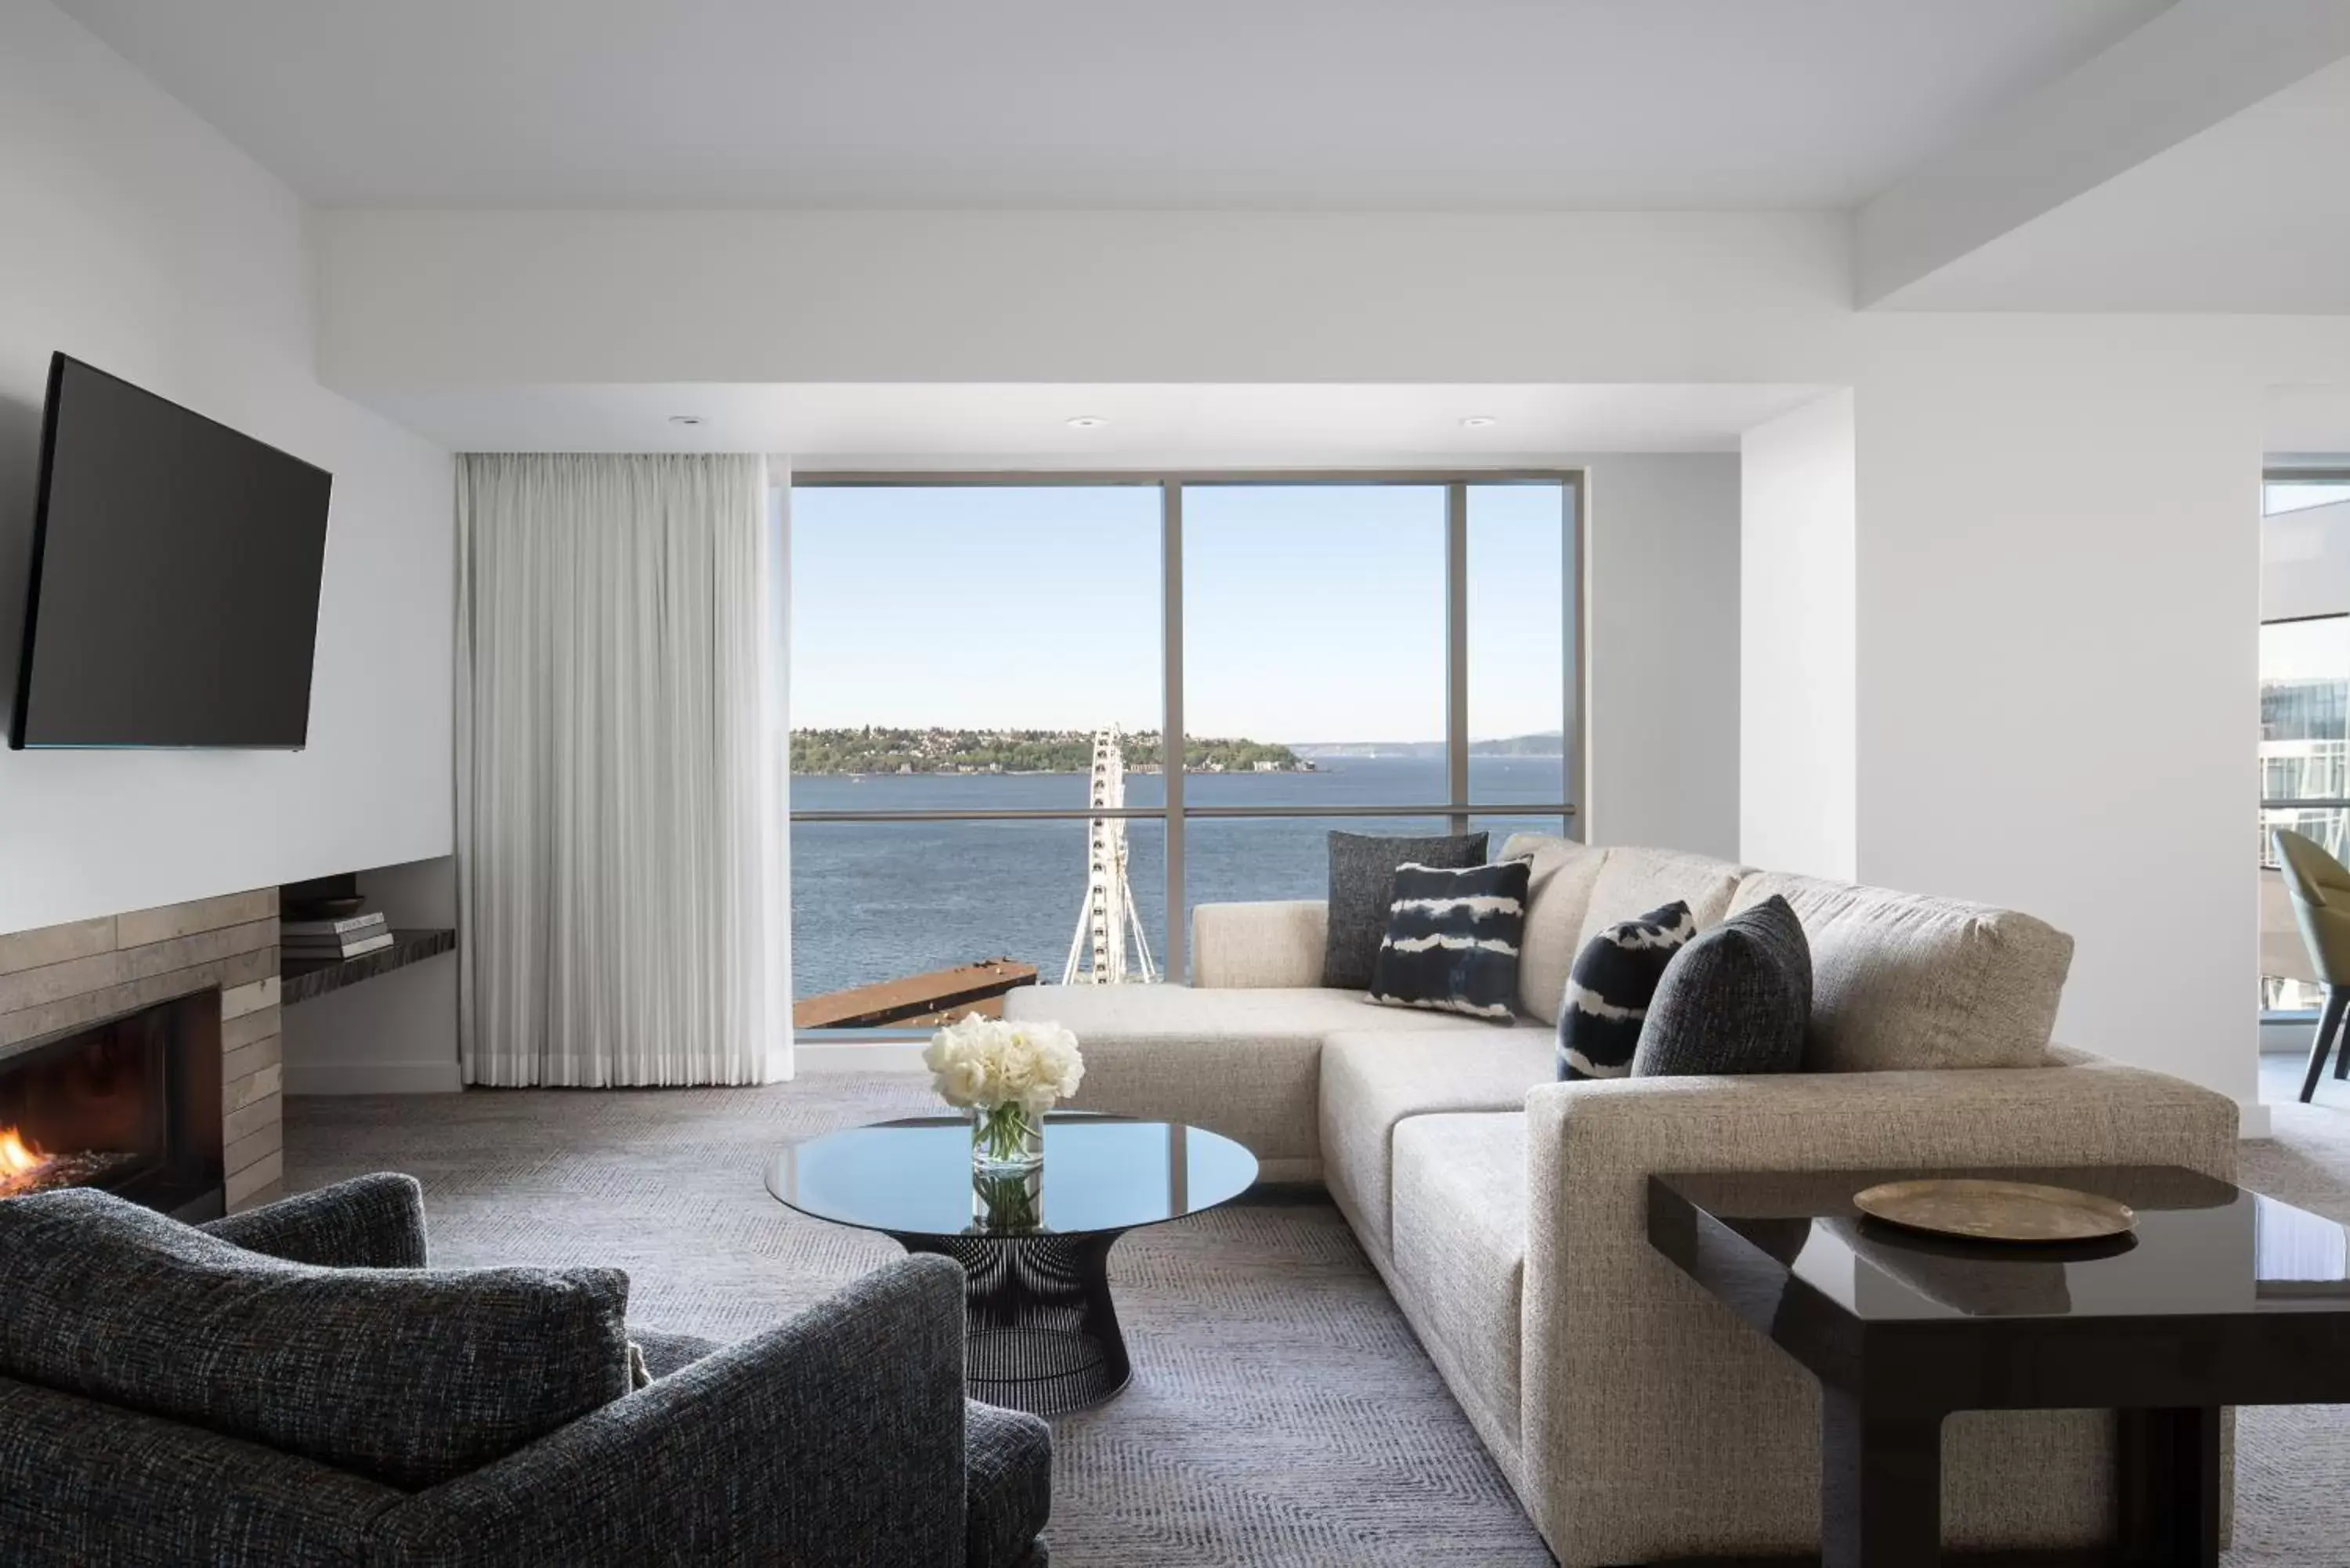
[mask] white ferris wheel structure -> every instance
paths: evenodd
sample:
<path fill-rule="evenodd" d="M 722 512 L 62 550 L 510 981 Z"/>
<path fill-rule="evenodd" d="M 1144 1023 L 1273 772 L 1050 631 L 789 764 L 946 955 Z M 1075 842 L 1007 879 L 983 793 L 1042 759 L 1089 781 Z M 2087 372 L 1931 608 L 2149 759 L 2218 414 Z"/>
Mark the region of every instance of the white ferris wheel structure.
<path fill-rule="evenodd" d="M 1089 817 L 1087 826 L 1087 881 L 1063 978 L 1063 984 L 1152 982 L 1159 978 L 1137 909 L 1128 872 L 1128 846 L 1123 816 Z M 1115 726 L 1095 735 L 1088 804 L 1095 809 L 1117 810 L 1125 805 L 1122 733 Z"/>

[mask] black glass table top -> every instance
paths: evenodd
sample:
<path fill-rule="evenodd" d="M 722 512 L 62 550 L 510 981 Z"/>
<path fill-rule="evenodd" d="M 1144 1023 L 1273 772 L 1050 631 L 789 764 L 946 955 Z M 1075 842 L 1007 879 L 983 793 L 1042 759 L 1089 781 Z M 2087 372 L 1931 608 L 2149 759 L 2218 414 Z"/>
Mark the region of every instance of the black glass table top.
<path fill-rule="evenodd" d="M 1045 1117 L 1041 1179 L 1033 1225 L 975 1222 L 970 1120 L 954 1115 L 914 1117 L 839 1131 L 783 1148 L 770 1162 L 765 1181 L 773 1196 L 795 1210 L 835 1222 L 899 1235 L 1076 1235 L 1128 1230 L 1173 1220 L 1228 1202 L 1255 1182 L 1258 1162 L 1245 1147 L 1203 1128 L 1080 1112 L 1055 1112 Z"/>
<path fill-rule="evenodd" d="M 1651 1242 L 1693 1273 L 1708 1244 L 1707 1268 L 1750 1271 L 1762 1286 L 1773 1280 L 1800 1286 L 1862 1322 L 1919 1322 L 1955 1318 L 2216 1316 L 2350 1310 L 2350 1231 L 2321 1216 L 2178 1168 L 2148 1168 L 1673 1175 L 1650 1179 Z M 1933 1237 L 1861 1215 L 1850 1199 L 1872 1184 L 1926 1176 L 1976 1176 L 2039 1182 L 2097 1193 L 2127 1203 L 2138 1216 L 2135 1234 L 2107 1241 L 2061 1245 L 2006 1245 Z"/>

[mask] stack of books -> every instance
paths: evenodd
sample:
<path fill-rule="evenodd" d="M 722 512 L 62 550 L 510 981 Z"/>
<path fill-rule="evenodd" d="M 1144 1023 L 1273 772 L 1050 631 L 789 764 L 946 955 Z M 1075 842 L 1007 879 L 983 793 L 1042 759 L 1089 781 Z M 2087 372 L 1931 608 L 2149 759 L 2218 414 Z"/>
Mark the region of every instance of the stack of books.
<path fill-rule="evenodd" d="M 281 922 L 281 950 L 284 961 L 295 963 L 325 963 L 353 958 L 391 946 L 394 938 L 382 913 L 363 913 L 338 919 L 293 919 Z"/>

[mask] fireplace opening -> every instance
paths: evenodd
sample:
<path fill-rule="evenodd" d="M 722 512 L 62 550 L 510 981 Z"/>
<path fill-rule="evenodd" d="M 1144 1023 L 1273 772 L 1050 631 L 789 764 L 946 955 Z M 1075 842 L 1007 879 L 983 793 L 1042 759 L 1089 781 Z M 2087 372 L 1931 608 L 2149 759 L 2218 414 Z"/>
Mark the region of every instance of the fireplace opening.
<path fill-rule="evenodd" d="M 224 1212 L 219 992 L 208 990 L 0 1049 L 0 1199 L 70 1186 L 97 1186 L 186 1220 L 213 1218 Z"/>

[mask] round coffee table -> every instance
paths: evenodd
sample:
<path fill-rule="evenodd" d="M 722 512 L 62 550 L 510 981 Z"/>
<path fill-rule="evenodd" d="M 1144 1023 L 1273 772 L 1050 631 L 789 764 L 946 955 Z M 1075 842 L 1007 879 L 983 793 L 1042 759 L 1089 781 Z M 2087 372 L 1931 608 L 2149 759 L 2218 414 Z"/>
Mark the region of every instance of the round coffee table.
<path fill-rule="evenodd" d="M 1103 1403 L 1127 1386 L 1130 1366 L 1105 1272 L 1108 1251 L 1124 1232 L 1220 1206 L 1244 1192 L 1257 1178 L 1258 1163 L 1249 1149 L 1221 1135 L 1189 1126 L 1079 1112 L 1058 1112 L 1045 1117 L 1043 1165 L 1027 1179 L 973 1179 L 969 1119 L 947 1116 L 915 1117 L 847 1129 L 785 1147 L 770 1161 L 766 1186 L 782 1203 L 817 1219 L 888 1234 L 913 1252 L 941 1253 L 962 1262 L 968 1277 L 966 1376 L 972 1397 L 1048 1417 Z"/>

